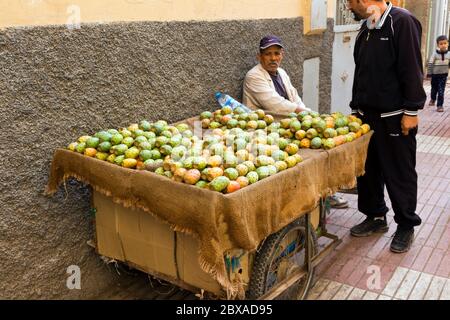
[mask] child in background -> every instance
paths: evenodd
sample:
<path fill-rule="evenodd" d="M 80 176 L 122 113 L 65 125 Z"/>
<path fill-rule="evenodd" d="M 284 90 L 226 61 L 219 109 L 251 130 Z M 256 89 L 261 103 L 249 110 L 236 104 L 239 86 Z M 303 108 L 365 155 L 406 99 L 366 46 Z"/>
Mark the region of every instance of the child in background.
<path fill-rule="evenodd" d="M 449 45 L 448 39 L 445 35 L 437 37 L 437 49 L 430 58 L 429 62 L 428 73 L 428 77 L 432 76 L 431 77 L 431 83 L 432 87 L 431 92 L 431 100 L 429 104 L 430 106 L 434 106 L 437 98 L 437 112 L 443 112 L 444 97 L 448 74 L 448 70 L 450 65 L 450 53 L 448 49 Z"/>

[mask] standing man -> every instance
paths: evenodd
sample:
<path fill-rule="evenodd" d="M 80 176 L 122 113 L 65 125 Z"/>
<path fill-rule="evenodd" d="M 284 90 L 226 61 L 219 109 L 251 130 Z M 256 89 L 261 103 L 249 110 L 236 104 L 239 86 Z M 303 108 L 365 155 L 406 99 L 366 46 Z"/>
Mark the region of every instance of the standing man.
<path fill-rule="evenodd" d="M 243 86 L 243 104 L 254 109 L 263 109 L 282 114 L 288 114 L 294 112 L 298 113 L 305 110 L 312 111 L 305 106 L 300 97 L 297 90 L 293 86 L 288 75 L 280 66 L 284 56 L 284 47 L 280 39 L 272 34 L 261 39 L 257 57 L 260 63 L 248 72 L 245 78 Z M 338 209 L 348 208 L 348 202 L 342 198 L 335 195 L 329 197 L 331 207 Z"/>
<path fill-rule="evenodd" d="M 395 215 L 394 219 L 398 226 L 390 247 L 391 251 L 398 253 L 408 252 L 414 239 L 414 227 L 421 225 L 421 218 L 415 213 L 417 204 L 416 137 L 419 122 L 418 110 L 423 109 L 427 97 L 423 88 L 423 75 L 421 49 L 421 40 L 422 30 L 420 22 L 406 10 L 395 7 L 383 0 L 347 0 L 347 8 L 353 12 L 356 21 L 365 20 L 356 39 L 354 57 L 356 65 L 351 106 L 353 113 L 359 113 L 363 120 L 370 125 L 375 132 L 369 145 L 365 176 L 358 178 L 358 209 L 368 217 L 365 221 L 351 229 L 351 235 L 358 237 L 365 237 L 375 233 L 383 233 L 388 231 L 386 216 L 388 210 L 384 197 L 384 188 L 386 185 Z"/>

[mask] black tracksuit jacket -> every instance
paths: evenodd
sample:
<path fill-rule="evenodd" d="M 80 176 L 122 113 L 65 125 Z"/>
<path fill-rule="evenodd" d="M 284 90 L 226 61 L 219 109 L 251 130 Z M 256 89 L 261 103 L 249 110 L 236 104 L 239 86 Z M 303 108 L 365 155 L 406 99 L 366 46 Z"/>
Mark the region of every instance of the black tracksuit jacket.
<path fill-rule="evenodd" d="M 352 99 L 350 106 L 353 112 L 360 111 L 364 112 L 379 113 L 382 117 L 386 117 L 401 114 L 416 116 L 419 110 L 423 108 L 426 100 L 426 94 L 423 88 L 423 73 L 421 49 L 421 42 L 422 28 L 420 22 L 406 10 L 389 5 L 376 27 L 370 30 L 365 22 L 362 26 L 355 43 L 354 57 L 356 65 Z"/>

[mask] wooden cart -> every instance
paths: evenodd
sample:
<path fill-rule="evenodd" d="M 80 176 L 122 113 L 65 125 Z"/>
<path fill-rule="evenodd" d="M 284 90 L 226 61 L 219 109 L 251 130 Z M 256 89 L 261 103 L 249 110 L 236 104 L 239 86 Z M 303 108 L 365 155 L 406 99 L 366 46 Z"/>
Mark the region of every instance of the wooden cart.
<path fill-rule="evenodd" d="M 148 213 L 138 209 L 128 209 L 119 204 L 113 203 L 111 199 L 95 191 L 92 202 L 95 211 L 96 247 L 98 254 L 125 264 L 130 268 L 137 269 L 187 290 L 198 293 L 202 289 L 220 298 L 275 299 L 304 299 L 314 280 L 315 267 L 341 242 L 338 237 L 327 232 L 326 225 L 326 217 L 329 212 L 329 205 L 322 199 L 313 211 L 301 214 L 298 219 L 266 238 L 254 253 L 239 249 L 230 250 L 224 257 L 230 282 L 239 281 L 242 286 L 241 294 L 233 297 L 227 296 L 218 282 L 200 268 L 198 256 L 198 241 L 195 237 L 174 231 L 169 226 Z M 320 236 L 333 240 L 325 248 L 319 251 L 317 241 Z"/>

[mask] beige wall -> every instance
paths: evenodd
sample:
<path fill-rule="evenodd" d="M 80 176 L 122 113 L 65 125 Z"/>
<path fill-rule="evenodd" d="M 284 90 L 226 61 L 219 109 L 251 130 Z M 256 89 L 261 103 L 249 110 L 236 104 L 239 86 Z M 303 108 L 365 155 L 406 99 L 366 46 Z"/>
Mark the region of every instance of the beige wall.
<path fill-rule="evenodd" d="M 429 46 L 429 40 L 430 27 L 431 27 L 430 23 L 431 9 L 430 5 L 431 0 L 406 0 L 405 3 L 405 8 L 409 10 L 422 24 L 422 55 L 424 67 L 425 68 L 427 62 L 429 51 L 428 44 Z M 434 41 L 431 42 L 434 43 Z"/>
<path fill-rule="evenodd" d="M 0 0 L 0 28 L 15 26 L 30 26 L 55 24 L 128 21 L 176 21 L 205 20 L 209 21 L 222 20 L 281 18 L 289 18 L 305 16 L 305 11 L 311 0 L 185 0 Z M 328 0 L 328 16 L 332 16 L 332 9 L 334 0 Z"/>

